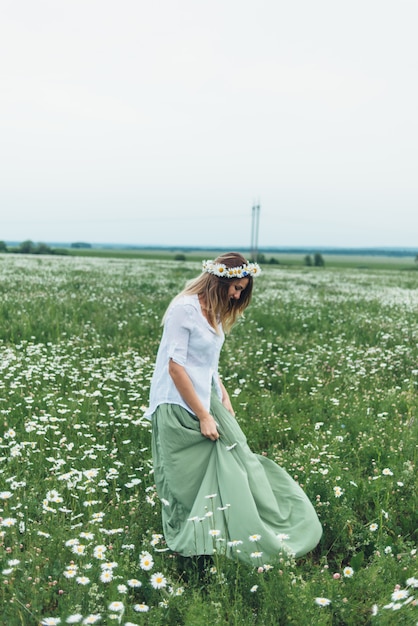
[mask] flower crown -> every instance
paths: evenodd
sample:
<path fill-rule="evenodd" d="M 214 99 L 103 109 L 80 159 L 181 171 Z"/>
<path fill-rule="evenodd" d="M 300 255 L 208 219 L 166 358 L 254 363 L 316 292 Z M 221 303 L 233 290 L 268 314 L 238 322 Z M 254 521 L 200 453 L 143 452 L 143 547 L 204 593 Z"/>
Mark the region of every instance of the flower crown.
<path fill-rule="evenodd" d="M 204 260 L 202 263 L 203 271 L 214 275 L 218 277 L 231 278 L 244 278 L 249 276 L 256 277 L 261 274 L 261 267 L 256 263 L 247 263 L 237 267 L 229 268 L 224 263 L 217 263 L 211 260 Z"/>

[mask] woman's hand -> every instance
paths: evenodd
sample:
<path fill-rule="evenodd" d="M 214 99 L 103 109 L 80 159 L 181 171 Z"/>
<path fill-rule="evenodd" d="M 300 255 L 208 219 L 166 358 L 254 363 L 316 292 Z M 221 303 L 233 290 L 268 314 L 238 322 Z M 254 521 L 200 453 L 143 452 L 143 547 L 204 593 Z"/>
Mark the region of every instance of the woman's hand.
<path fill-rule="evenodd" d="M 219 438 L 219 433 L 217 429 L 216 423 L 214 419 L 210 414 L 211 413 L 207 413 L 202 416 L 198 416 L 200 424 L 200 429 L 203 436 L 216 442 Z"/>

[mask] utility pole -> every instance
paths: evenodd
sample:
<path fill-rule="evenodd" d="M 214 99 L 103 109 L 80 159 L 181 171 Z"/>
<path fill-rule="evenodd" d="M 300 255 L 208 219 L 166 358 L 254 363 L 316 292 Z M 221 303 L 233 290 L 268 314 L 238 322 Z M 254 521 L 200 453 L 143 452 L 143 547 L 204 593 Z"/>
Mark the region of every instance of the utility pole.
<path fill-rule="evenodd" d="M 257 261 L 258 255 L 258 236 L 259 228 L 260 206 L 259 202 L 252 205 L 252 216 L 251 239 L 251 258 L 253 262 Z"/>

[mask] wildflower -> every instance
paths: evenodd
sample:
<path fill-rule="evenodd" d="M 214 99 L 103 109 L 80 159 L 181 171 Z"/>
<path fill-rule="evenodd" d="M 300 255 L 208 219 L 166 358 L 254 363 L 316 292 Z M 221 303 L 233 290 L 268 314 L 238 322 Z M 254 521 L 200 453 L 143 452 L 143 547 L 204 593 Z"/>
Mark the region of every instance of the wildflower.
<path fill-rule="evenodd" d="M 332 601 L 324 597 L 316 597 L 314 602 L 320 606 L 328 606 L 331 602 Z"/>
<path fill-rule="evenodd" d="M 90 579 L 88 577 L 84 576 L 78 576 L 76 579 L 77 584 L 86 585 L 90 583 Z"/>
<path fill-rule="evenodd" d="M 378 528 L 378 524 L 374 523 L 372 523 L 371 525 L 370 523 L 369 529 L 371 532 L 375 532 Z"/>
<path fill-rule="evenodd" d="M 111 611 L 116 611 L 120 612 L 124 611 L 124 605 L 122 602 L 118 601 L 114 601 L 109 604 L 108 609 Z"/>
<path fill-rule="evenodd" d="M 100 614 L 91 614 L 84 619 L 82 623 L 87 625 L 94 624 L 102 619 Z"/>
<path fill-rule="evenodd" d="M 133 607 L 133 609 L 137 612 L 148 612 L 149 610 L 149 606 L 145 604 L 141 603 L 139 604 L 135 604 Z"/>
<path fill-rule="evenodd" d="M 71 624 L 79 623 L 82 619 L 83 617 L 81 614 L 77 613 L 72 615 L 71 615 L 66 619 L 66 623 Z"/>
<path fill-rule="evenodd" d="M 160 589 L 166 587 L 167 583 L 167 581 L 163 574 L 159 572 L 155 573 L 151 576 L 151 585 L 152 585 L 154 589 Z"/>
<path fill-rule="evenodd" d="M 142 586 L 142 583 L 137 579 L 129 579 L 127 582 L 128 586 L 132 588 L 138 588 Z"/>
<path fill-rule="evenodd" d="M 148 571 L 151 570 L 154 564 L 152 556 L 147 552 L 143 552 L 140 556 L 140 560 L 139 562 L 140 566 L 144 571 Z"/>
<path fill-rule="evenodd" d="M 41 625 L 44 626 L 54 626 L 61 623 L 61 619 L 59 617 L 57 618 L 47 617 L 49 618 L 45 618 L 41 621 Z"/>
<path fill-rule="evenodd" d="M 7 527 L 11 527 L 15 525 L 17 520 L 14 518 L 4 518 L 1 523 L 2 526 Z M 54 619 L 52 618 L 46 618 L 49 619 Z"/>
<path fill-rule="evenodd" d="M 378 613 L 378 605 L 376 604 L 375 603 L 372 607 L 372 608 L 371 612 L 372 616 L 376 616 Z"/>
<path fill-rule="evenodd" d="M 349 578 L 353 576 L 354 572 L 354 570 L 350 567 L 348 566 L 344 568 L 343 573 L 344 577 L 345 577 Z"/>
<path fill-rule="evenodd" d="M 260 558 L 263 554 L 263 552 L 257 551 L 253 552 L 252 552 L 250 556 L 253 558 Z"/>
<path fill-rule="evenodd" d="M 250 592 L 254 593 L 255 592 L 257 591 L 258 587 L 258 585 L 253 585 L 250 590 Z"/>
<path fill-rule="evenodd" d="M 2 500 L 6 500 L 13 496 L 12 492 L 8 491 L 3 491 L 1 492 L 0 493 L 0 499 Z"/>
<path fill-rule="evenodd" d="M 217 497 L 217 494 L 211 494 L 204 497 L 207 499 L 213 499 Z"/>
<path fill-rule="evenodd" d="M 74 546 L 73 544 L 72 551 L 73 553 L 79 555 L 83 555 L 85 554 L 86 546 L 82 544 L 75 544 Z"/>
<path fill-rule="evenodd" d="M 344 492 L 339 486 L 335 486 L 333 487 L 334 495 L 337 499 L 338 498 L 342 496 Z"/>
<path fill-rule="evenodd" d="M 102 545 L 95 546 L 93 553 L 94 557 L 100 560 L 101 560 L 105 558 L 105 553 L 107 549 L 106 546 Z"/>
<path fill-rule="evenodd" d="M 243 541 L 239 540 L 231 540 L 233 541 L 229 541 L 227 545 L 229 546 L 227 547 L 235 547 L 243 544 Z"/>
<path fill-rule="evenodd" d="M 111 569 L 106 569 L 101 573 L 100 578 L 101 582 L 106 583 L 111 582 L 113 579 L 113 574 Z"/>
<path fill-rule="evenodd" d="M 409 594 L 409 592 L 406 588 L 405 590 L 400 589 L 396 589 L 392 594 L 391 598 L 394 602 L 408 598 Z"/>
<path fill-rule="evenodd" d="M 388 468 L 384 468 L 382 471 L 382 475 L 387 476 L 393 476 L 393 472 Z"/>
<path fill-rule="evenodd" d="M 261 539 L 261 535 L 257 534 L 252 534 L 254 535 L 249 536 L 249 540 L 252 542 L 256 542 L 260 540 Z"/>
<path fill-rule="evenodd" d="M 8 561 L 8 565 L 11 567 L 13 567 L 19 564 L 20 562 L 20 560 L 18 559 L 11 559 L 9 560 Z"/>
<path fill-rule="evenodd" d="M 341 578 L 341 577 L 340 573 L 337 572 L 333 574 L 333 579 L 337 580 Z"/>
<path fill-rule="evenodd" d="M 291 537 L 288 534 L 284 533 L 278 533 L 280 534 L 276 535 L 278 539 L 284 541 L 282 540 L 287 540 Z"/>
<path fill-rule="evenodd" d="M 414 578 L 416 577 L 411 577 L 406 580 L 406 585 L 411 587 L 418 588 L 418 579 Z"/>
<path fill-rule="evenodd" d="M 90 532 L 81 532 L 80 535 L 81 538 L 89 540 L 93 540 L 94 538 L 94 534 Z"/>
<path fill-rule="evenodd" d="M 392 553 L 392 549 L 391 546 L 386 546 L 384 550 L 385 554 L 390 554 Z"/>
<path fill-rule="evenodd" d="M 127 592 L 127 586 L 123 584 L 119 584 L 117 587 L 119 593 L 124 594 Z"/>
<path fill-rule="evenodd" d="M 209 535 L 213 537 L 218 537 L 220 535 L 221 531 L 216 529 L 213 529 L 209 530 Z"/>

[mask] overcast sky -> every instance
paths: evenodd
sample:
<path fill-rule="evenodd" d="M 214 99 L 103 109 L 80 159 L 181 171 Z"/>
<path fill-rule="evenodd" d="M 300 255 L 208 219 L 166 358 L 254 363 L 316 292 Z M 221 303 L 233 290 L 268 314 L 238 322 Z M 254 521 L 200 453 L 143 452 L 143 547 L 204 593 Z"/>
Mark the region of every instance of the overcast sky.
<path fill-rule="evenodd" d="M 250 246 L 252 203 L 260 201 L 259 246 L 418 246 L 418 0 L 57 0 L 1 0 L 0 39 L 0 239 L 5 241 L 106 242 L 148 245 Z"/>

